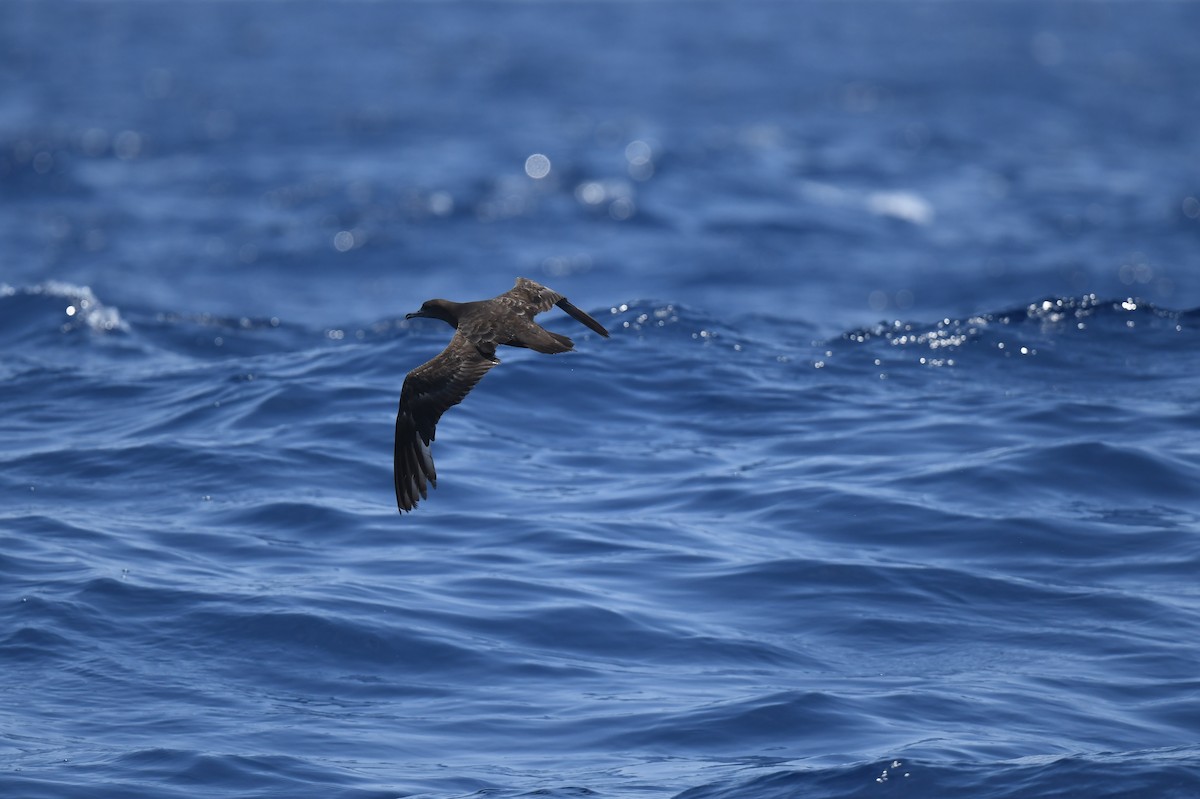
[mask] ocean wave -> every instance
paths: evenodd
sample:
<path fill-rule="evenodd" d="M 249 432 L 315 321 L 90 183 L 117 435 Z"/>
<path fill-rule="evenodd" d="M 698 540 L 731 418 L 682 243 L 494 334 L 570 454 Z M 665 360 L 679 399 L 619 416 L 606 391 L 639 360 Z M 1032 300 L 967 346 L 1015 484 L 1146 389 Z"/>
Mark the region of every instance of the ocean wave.
<path fill-rule="evenodd" d="M 749 797 L 756 799 L 783 799 L 800 795 L 815 797 L 874 797 L 884 790 L 904 796 L 950 795 L 979 797 L 983 799 L 1013 799 L 1034 794 L 1041 796 L 1072 796 L 1082 794 L 1099 797 L 1153 796 L 1168 799 L 1184 799 L 1200 788 L 1200 782 L 1187 763 L 1198 754 L 1193 747 L 1122 753 L 1099 752 L 1025 758 L 1012 761 L 941 763 L 930 763 L 906 758 L 888 759 L 845 767 L 784 770 L 692 788 L 676 795 L 676 799 L 727 799 Z"/>
<path fill-rule="evenodd" d="M 882 789 L 1017 795 L 1016 785 L 1107 787 L 1086 770 L 1169 794 L 1187 775 L 1152 752 L 1106 769 L 1098 752 L 1147 752 L 1187 731 L 1179 697 L 1188 690 L 1194 589 L 1197 458 L 1186 435 L 1197 419 L 1187 383 L 1166 379 L 1195 361 L 1193 315 L 1128 300 L 1052 299 L 960 320 L 890 323 L 823 340 L 801 322 L 760 315 L 721 317 L 676 301 L 640 300 L 594 310 L 614 334 L 605 340 L 549 314 L 546 324 L 576 338 L 576 352 L 553 358 L 515 349 L 438 427 L 439 486 L 417 515 L 397 516 L 389 479 L 393 417 L 404 374 L 443 348 L 450 330 L 392 318 L 341 329 L 267 318 L 254 321 L 121 307 L 121 325 L 62 329 L 65 301 L 106 305 L 87 289 L 41 287 L 0 297 L 22 363 L 10 369 L 1 411 L 10 421 L 0 487 L 6 493 L 4 575 L 19 616 L 0 644 L 14 686 L 52 672 L 47 695 L 61 707 L 101 696 L 84 732 L 132 724 L 87 766 L 111 782 L 123 774 L 175 791 L 160 769 L 228 781 L 231 794 L 251 783 L 353 796 L 376 796 L 375 773 L 392 775 L 394 792 L 435 795 L 569 791 L 554 774 L 599 794 L 638 769 L 670 776 L 650 792 L 691 796 L 853 795 Z M 30 772 L 40 751 L 73 751 L 79 725 L 58 721 L 15 745 Z M 128 715 L 149 684 L 160 710 Z M 69 796 L 78 787 L 61 772 L 52 789 Z M 406 762 L 411 776 L 397 781 L 386 762 Z M 45 363 L 65 346 L 87 356 Z M 448 754 L 459 770 L 451 779 L 437 765 Z M 198 748 L 212 730 L 229 743 Z M 13 791 L 37 784 L 10 773 Z M 497 771 L 496 757 L 526 777 Z M 26 718 L 44 712 L 21 698 Z M 488 763 L 463 764 L 470 750 Z"/>
<path fill-rule="evenodd" d="M 53 280 L 24 287 L 16 287 L 0 282 L 0 307 L 3 311 L 3 326 L 0 330 L 11 340 L 18 340 L 37 331 L 56 330 L 64 334 L 79 330 L 89 330 L 96 333 L 128 332 L 128 326 L 118 310 L 101 302 L 89 287 Z"/>
<path fill-rule="evenodd" d="M 959 365 L 965 357 L 986 358 L 992 361 L 1018 360 L 1039 361 L 1060 367 L 1065 359 L 1105 360 L 1126 367 L 1135 366 L 1129 358 L 1111 359 L 1111 347 L 1136 348 L 1150 355 L 1190 352 L 1196 334 L 1195 312 L 1165 309 L 1135 298 L 1103 300 L 1092 294 L 1079 297 L 1053 297 L 1034 301 L 1023 307 L 976 314 L 964 319 L 945 318 L 930 324 L 899 320 L 845 332 L 840 342 L 853 351 L 855 345 L 866 345 L 870 351 L 888 355 L 889 364 L 901 361 L 934 367 Z"/>

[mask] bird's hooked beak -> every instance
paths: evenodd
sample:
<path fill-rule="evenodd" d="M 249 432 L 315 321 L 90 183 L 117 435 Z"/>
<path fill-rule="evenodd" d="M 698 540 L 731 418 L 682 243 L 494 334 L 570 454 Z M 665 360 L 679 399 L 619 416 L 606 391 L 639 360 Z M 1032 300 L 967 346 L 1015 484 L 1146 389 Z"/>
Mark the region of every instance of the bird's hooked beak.
<path fill-rule="evenodd" d="M 458 305 L 442 300 L 431 300 L 422 304 L 418 311 L 405 315 L 406 321 L 415 318 L 425 318 L 441 320 L 457 327 L 457 318 L 453 310 Z"/>

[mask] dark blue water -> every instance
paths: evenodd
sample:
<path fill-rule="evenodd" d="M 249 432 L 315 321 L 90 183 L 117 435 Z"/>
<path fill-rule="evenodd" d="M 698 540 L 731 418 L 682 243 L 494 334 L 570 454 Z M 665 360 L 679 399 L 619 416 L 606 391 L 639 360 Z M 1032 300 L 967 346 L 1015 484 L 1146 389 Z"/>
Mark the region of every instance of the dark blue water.
<path fill-rule="evenodd" d="M 0 789 L 2 797 L 614 797 L 780 799 L 795 797 L 1195 797 L 1200 789 L 1200 304 L 1200 5 L 1189 3 L 618 3 L 102 2 L 6 2 L 0 34 Z M 576 338 L 577 353 L 552 357 L 514 350 L 438 428 L 439 488 L 410 516 L 396 513 L 391 486 L 392 424 L 403 375 L 446 345 L 447 326 L 403 318 L 426 298 L 478 299 L 504 292 L 519 274 L 550 284 L 613 330 L 605 341 L 555 311 L 545 323 Z M 550 159 L 544 178 L 526 173 L 531 154 Z"/>

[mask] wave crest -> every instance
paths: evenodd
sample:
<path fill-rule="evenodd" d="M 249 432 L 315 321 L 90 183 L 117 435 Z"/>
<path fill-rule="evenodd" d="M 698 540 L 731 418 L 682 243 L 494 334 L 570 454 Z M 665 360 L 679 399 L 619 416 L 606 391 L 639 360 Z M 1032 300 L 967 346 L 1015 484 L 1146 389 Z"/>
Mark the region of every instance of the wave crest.
<path fill-rule="evenodd" d="M 21 330 L 42 329 L 48 320 L 53 320 L 64 333 L 85 328 L 97 333 L 128 332 L 128 325 L 117 308 L 103 303 L 89 287 L 56 280 L 23 287 L 16 287 L 0 283 L 0 306 L 6 310 L 0 317 L 7 332 L 20 334 Z"/>

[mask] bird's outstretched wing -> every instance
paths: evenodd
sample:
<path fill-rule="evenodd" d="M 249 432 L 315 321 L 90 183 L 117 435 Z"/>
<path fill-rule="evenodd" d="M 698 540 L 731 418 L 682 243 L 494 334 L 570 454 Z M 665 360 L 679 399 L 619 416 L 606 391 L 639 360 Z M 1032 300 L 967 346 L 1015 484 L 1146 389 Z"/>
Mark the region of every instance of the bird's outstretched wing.
<path fill-rule="evenodd" d="M 496 298 L 503 301 L 516 311 L 530 320 L 537 314 L 546 311 L 556 305 L 575 319 L 603 337 L 609 337 L 608 331 L 596 320 L 588 314 L 572 304 L 562 295 L 543 285 L 523 277 L 517 279 L 513 288 Z"/>
<path fill-rule="evenodd" d="M 444 350 L 433 359 L 409 372 L 403 384 L 396 421 L 394 465 L 394 480 L 398 508 L 402 511 L 412 510 L 419 500 L 427 497 L 427 484 L 436 487 L 436 473 L 430 450 L 438 420 L 447 409 L 461 402 L 466 395 L 498 361 L 481 353 L 477 347 L 457 332 Z"/>

